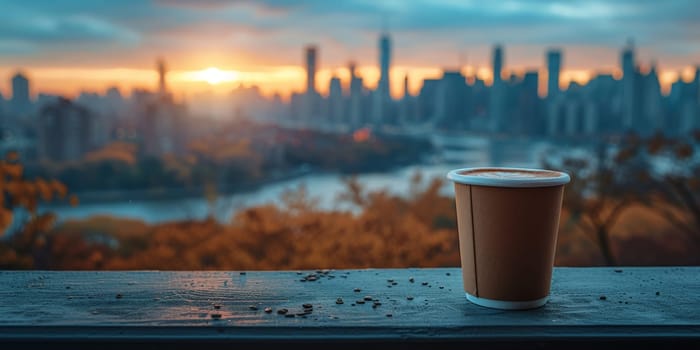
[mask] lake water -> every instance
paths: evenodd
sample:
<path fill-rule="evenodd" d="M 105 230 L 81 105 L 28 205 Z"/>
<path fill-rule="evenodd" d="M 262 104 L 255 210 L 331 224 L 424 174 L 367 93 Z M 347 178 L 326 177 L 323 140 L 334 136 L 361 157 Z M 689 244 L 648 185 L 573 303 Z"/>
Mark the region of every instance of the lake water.
<path fill-rule="evenodd" d="M 49 208 L 57 215 L 59 220 L 88 218 L 97 215 L 106 215 L 138 219 L 151 223 L 190 219 L 202 219 L 213 213 L 220 221 L 227 222 L 236 210 L 247 207 L 278 202 L 285 191 L 296 190 L 302 185 L 309 195 L 317 200 L 320 207 L 326 209 L 353 209 L 337 201 L 337 196 L 345 190 L 344 180 L 349 176 L 330 173 L 311 173 L 304 176 L 269 184 L 252 191 L 221 196 L 213 206 L 201 197 L 182 199 L 152 200 L 128 200 L 121 202 L 94 203 L 82 204 L 76 207 L 63 206 Z M 439 136 L 433 138 L 438 148 L 437 153 L 426 163 L 402 167 L 389 172 L 362 174 L 356 177 L 366 188 L 374 190 L 383 189 L 396 194 L 408 193 L 411 177 L 419 171 L 425 179 L 436 177 L 443 178 L 449 170 L 461 167 L 490 166 L 539 167 L 541 156 L 547 154 L 553 147 L 545 141 L 521 140 L 497 140 L 465 136 L 457 137 Z M 446 182 L 443 190 L 446 195 L 452 195 L 451 185 Z"/>

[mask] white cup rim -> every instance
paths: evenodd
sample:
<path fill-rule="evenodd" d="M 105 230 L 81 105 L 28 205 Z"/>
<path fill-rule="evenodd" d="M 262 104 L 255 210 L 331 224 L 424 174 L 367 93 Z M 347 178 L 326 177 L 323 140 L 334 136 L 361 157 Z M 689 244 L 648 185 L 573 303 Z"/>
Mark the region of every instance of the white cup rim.
<path fill-rule="evenodd" d="M 559 186 L 570 182 L 570 177 L 567 173 L 559 171 L 540 169 L 523 168 L 501 167 L 475 167 L 471 168 L 463 168 L 453 170 L 447 173 L 447 178 L 453 182 L 468 185 L 499 187 L 522 188 L 529 188 Z M 464 173 L 475 172 L 477 171 L 498 171 L 528 173 L 543 172 L 547 172 L 556 174 L 556 176 L 539 177 L 490 177 L 470 175 Z"/>

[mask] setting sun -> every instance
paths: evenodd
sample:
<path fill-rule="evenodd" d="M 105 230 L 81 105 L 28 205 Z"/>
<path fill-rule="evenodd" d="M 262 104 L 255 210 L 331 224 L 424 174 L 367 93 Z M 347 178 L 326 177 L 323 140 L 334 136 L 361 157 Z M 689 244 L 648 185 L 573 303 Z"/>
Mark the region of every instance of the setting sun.
<path fill-rule="evenodd" d="M 210 67 L 203 70 L 195 72 L 192 76 L 193 80 L 206 82 L 212 85 L 216 85 L 223 82 L 228 82 L 235 81 L 239 75 L 237 71 L 227 71 L 221 70 L 215 67 Z"/>

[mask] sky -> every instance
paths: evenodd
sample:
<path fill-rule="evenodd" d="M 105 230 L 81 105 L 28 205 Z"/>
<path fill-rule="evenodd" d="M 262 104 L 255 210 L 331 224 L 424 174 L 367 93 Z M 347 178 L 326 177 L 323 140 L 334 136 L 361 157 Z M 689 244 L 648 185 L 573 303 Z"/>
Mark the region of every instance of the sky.
<path fill-rule="evenodd" d="M 502 44 L 505 50 L 505 70 L 519 73 L 532 69 L 545 72 L 544 52 L 551 47 L 563 50 L 563 86 L 572 79 L 584 82 L 595 72 L 618 72 L 620 50 L 630 38 L 634 40 L 639 64 L 645 69 L 654 61 L 658 63 L 662 84 L 667 87 L 679 74 L 689 77 L 700 62 L 700 6 L 696 0 L 570 0 L 566 1 L 524 0 L 485 1 L 481 0 L 317 0 L 295 1 L 273 0 L 0 0 L 0 93 L 7 98 L 10 94 L 9 79 L 19 69 L 30 78 L 32 93 L 44 92 L 73 96 L 82 91 L 103 91 L 110 86 L 118 86 L 125 94 L 133 87 L 156 89 L 155 61 L 160 56 L 167 62 L 169 87 L 177 94 L 185 95 L 206 92 L 226 93 L 239 84 L 256 84 L 267 94 L 301 91 L 305 85 L 303 49 L 306 44 L 319 46 L 317 89 L 327 91 L 329 79 L 334 73 L 347 83 L 347 62 L 356 61 L 368 87 L 374 87 L 378 79 L 378 37 L 381 30 L 388 30 L 392 40 L 391 88 L 394 96 L 402 96 L 403 76 L 408 74 L 411 92 L 417 93 L 423 79 L 439 77 L 443 69 L 460 69 L 466 73 L 491 80 L 490 57 L 493 44 Z"/>

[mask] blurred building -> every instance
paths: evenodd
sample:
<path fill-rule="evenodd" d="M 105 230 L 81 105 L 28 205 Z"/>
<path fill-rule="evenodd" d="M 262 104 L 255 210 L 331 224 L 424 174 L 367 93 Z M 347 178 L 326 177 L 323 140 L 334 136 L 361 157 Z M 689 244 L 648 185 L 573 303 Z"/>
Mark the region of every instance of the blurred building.
<path fill-rule="evenodd" d="M 543 124 L 540 111 L 540 102 L 538 94 L 539 74 L 536 70 L 526 72 L 521 81 L 518 82 L 514 92 L 514 99 L 513 104 L 517 108 L 509 113 L 514 119 L 509 122 L 509 131 L 519 135 L 530 135 L 539 134 L 543 128 Z"/>
<path fill-rule="evenodd" d="M 379 125 L 386 123 L 392 108 L 390 91 L 391 47 L 391 40 L 387 32 L 383 32 L 380 36 L 378 44 L 379 52 L 380 76 L 374 100 L 373 119 L 374 124 Z"/>
<path fill-rule="evenodd" d="M 492 61 L 493 81 L 490 89 L 489 106 L 490 129 L 494 132 L 501 132 L 506 128 L 505 114 L 507 95 L 507 89 L 502 79 L 503 61 L 503 49 L 499 44 L 493 48 L 492 57 Z"/>
<path fill-rule="evenodd" d="M 317 47 L 313 45 L 309 45 L 305 49 L 306 81 L 306 88 L 303 105 L 301 112 L 300 119 L 302 125 L 309 126 L 313 124 L 313 121 L 318 119 L 320 103 L 320 96 L 316 88 L 317 55 L 318 51 Z"/>
<path fill-rule="evenodd" d="M 5 106 L 6 102 L 2 94 L 2 92 L 0 92 L 0 127 L 3 123 L 5 114 Z"/>
<path fill-rule="evenodd" d="M 552 49 L 547 52 L 547 95 L 548 99 L 555 99 L 560 92 L 560 85 L 559 87 L 560 79 L 561 64 L 562 58 L 561 51 Z"/>
<path fill-rule="evenodd" d="M 55 101 L 47 103 L 40 108 L 37 119 L 38 141 L 38 154 L 41 159 L 57 162 L 75 161 L 80 159 L 95 146 L 91 143 L 91 133 L 95 116 L 85 107 L 64 98 L 61 98 Z"/>
<path fill-rule="evenodd" d="M 12 84 L 12 98 L 10 102 L 10 112 L 16 117 L 23 117 L 30 113 L 32 105 L 31 103 L 29 81 L 27 77 L 21 72 L 17 72 L 12 78 L 11 82 Z"/>
<path fill-rule="evenodd" d="M 137 124 L 140 144 L 144 154 L 154 156 L 160 156 L 166 154 L 177 154 L 182 152 L 184 148 L 186 135 L 184 121 L 186 114 L 186 110 L 184 105 L 176 103 L 170 97 L 157 94 L 151 94 L 136 103 L 136 107 L 135 112 L 138 119 Z"/>
<path fill-rule="evenodd" d="M 423 124 L 430 122 L 435 119 L 436 110 L 440 80 L 436 79 L 425 79 L 417 97 L 417 114 L 418 112 L 417 121 L 418 123 Z"/>
<path fill-rule="evenodd" d="M 363 90 L 364 90 L 362 77 L 358 76 L 356 70 L 356 66 L 354 62 L 350 62 L 348 66 L 350 77 L 350 81 L 348 121 L 349 125 L 354 128 L 360 127 L 364 123 L 363 112 Z"/>
<path fill-rule="evenodd" d="M 639 125 L 639 113 L 637 101 L 639 80 L 637 76 L 634 47 L 633 43 L 631 39 L 621 53 L 621 66 L 623 75 L 622 80 L 622 103 L 621 126 L 624 131 L 629 131 L 638 129 Z"/>
<path fill-rule="evenodd" d="M 439 81 L 435 94 L 435 107 L 432 120 L 435 126 L 445 129 L 455 130 L 466 129 L 469 122 L 468 115 L 470 99 L 469 88 L 466 82 L 466 77 L 458 70 L 453 70 L 449 71 L 444 71 L 442 77 Z"/>
<path fill-rule="evenodd" d="M 344 117 L 345 106 L 344 106 L 342 86 L 341 83 L 340 78 L 334 75 L 330 80 L 329 85 L 328 107 L 327 114 L 328 118 L 327 121 L 334 125 L 339 125 L 343 123 Z"/>
<path fill-rule="evenodd" d="M 131 113 L 135 118 L 134 122 L 138 141 L 144 155 L 159 156 L 166 154 L 178 154 L 184 150 L 187 136 L 185 122 L 187 113 L 185 105 L 175 101 L 166 84 L 165 61 L 158 60 L 156 66 L 159 76 L 158 89 L 157 93 L 141 90 L 132 91 L 132 106 Z"/>
<path fill-rule="evenodd" d="M 665 120 L 665 115 L 660 85 L 655 62 L 652 62 L 649 72 L 641 77 L 643 84 L 641 88 L 641 106 L 640 110 L 643 121 L 642 130 L 645 134 L 650 134 L 656 132 L 662 132 L 666 129 Z"/>
<path fill-rule="evenodd" d="M 403 96 L 400 102 L 399 115 L 399 119 L 397 124 L 400 126 L 407 126 L 411 124 L 416 122 L 416 105 L 415 107 L 416 102 L 414 97 L 410 95 L 409 86 L 409 77 L 408 73 L 404 76 L 403 87 Z"/>
<path fill-rule="evenodd" d="M 166 79 L 167 69 L 165 63 L 165 61 L 161 58 L 160 57 L 157 61 L 157 69 L 159 78 L 158 83 L 158 93 L 162 95 L 166 94 L 167 92 Z"/>

